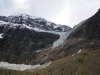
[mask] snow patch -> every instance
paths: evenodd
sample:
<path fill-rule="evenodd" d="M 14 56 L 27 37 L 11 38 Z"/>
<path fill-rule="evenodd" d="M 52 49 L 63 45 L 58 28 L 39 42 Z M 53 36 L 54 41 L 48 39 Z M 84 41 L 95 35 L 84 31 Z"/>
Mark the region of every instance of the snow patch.
<path fill-rule="evenodd" d="M 34 51 L 37 52 L 41 52 L 41 50 L 36 50 L 38 51 Z"/>
<path fill-rule="evenodd" d="M 82 50 L 81 49 L 77 52 L 80 53 Z"/>
<path fill-rule="evenodd" d="M 90 43 L 93 44 L 95 43 Z"/>
<path fill-rule="evenodd" d="M 58 26 L 58 25 L 54 25 L 54 29 L 60 26 Z"/>
<path fill-rule="evenodd" d="M 1 25 L 10 25 L 10 27 L 17 28 L 15 27 L 20 26 L 20 28 L 27 28 L 31 30 L 33 30 L 37 32 L 44 32 L 56 34 L 60 35 L 60 37 L 57 41 L 53 43 L 53 48 L 55 48 L 60 45 L 64 43 L 70 32 L 71 31 L 67 32 L 59 32 L 51 31 L 47 31 L 40 29 L 36 27 L 32 28 L 34 27 L 30 27 L 30 25 L 28 26 L 25 24 L 16 24 L 2 21 L 0 21 Z M 57 26 L 56 25 L 56 27 L 57 27 Z"/>
<path fill-rule="evenodd" d="M 0 62 L 0 68 L 2 68 L 14 70 L 24 71 L 25 70 L 32 70 L 30 71 L 35 70 L 45 68 L 51 64 L 53 62 L 49 61 L 51 62 L 48 62 L 42 65 L 39 64 L 35 65 L 31 65 L 19 64 L 11 64 L 7 62 Z"/>
<path fill-rule="evenodd" d="M 78 53 L 82 52 L 81 48 L 77 53 Z M 75 54 L 71 55 L 74 56 L 75 56 Z"/>
<path fill-rule="evenodd" d="M 3 37 L 3 33 L 0 34 L 0 39 L 4 38 Z"/>
<path fill-rule="evenodd" d="M 31 65 L 18 64 L 12 64 L 5 62 L 0 62 L 0 68 L 10 69 L 14 70 L 18 70 L 23 71 L 31 67 Z"/>
<path fill-rule="evenodd" d="M 46 22 L 46 23 L 48 26 L 52 24 L 50 22 Z"/>
<path fill-rule="evenodd" d="M 5 22 L 0 20 L 0 24 L 8 24 L 10 22 Z"/>
<path fill-rule="evenodd" d="M 75 56 L 75 54 L 71 55 L 74 56 Z"/>

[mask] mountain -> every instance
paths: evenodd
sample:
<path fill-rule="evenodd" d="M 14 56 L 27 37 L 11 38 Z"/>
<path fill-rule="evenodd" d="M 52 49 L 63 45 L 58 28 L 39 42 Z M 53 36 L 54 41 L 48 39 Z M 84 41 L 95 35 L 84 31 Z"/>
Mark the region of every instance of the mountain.
<path fill-rule="evenodd" d="M 67 36 L 68 36 L 63 44 L 54 49 L 49 54 L 48 60 L 49 60 L 53 61 L 51 65 L 43 69 L 39 70 L 36 71 L 36 73 L 42 74 L 46 73 L 44 74 L 60 75 L 99 75 L 100 73 L 100 8 L 93 16 L 81 22 L 77 25 L 73 27 L 73 28 L 69 33 Z"/>
<path fill-rule="evenodd" d="M 96 14 L 95 14 L 91 17 L 83 22 L 80 26 L 73 31 L 71 33 L 68 37 L 67 40 L 71 40 L 75 43 L 73 48 L 80 49 L 99 49 L 100 47 L 99 48 L 100 42 L 100 34 L 99 36 L 100 30 L 100 9 L 99 9 Z"/>
<path fill-rule="evenodd" d="M 35 27 L 35 28 L 25 23 L 20 23 L 8 22 L 0 21 L 0 61 L 7 61 L 5 62 L 0 62 L 0 67 L 3 68 L 23 71 L 24 72 L 14 71 L 10 70 L 0 69 L 0 74 L 17 74 L 22 75 L 20 74 L 27 75 L 25 74 L 36 75 L 99 75 L 100 73 L 100 34 L 99 36 L 100 30 L 100 10 L 99 8 L 98 12 L 91 17 L 81 22 L 77 25 L 72 28 L 74 29 L 72 29 L 67 32 L 62 32 L 64 33 L 59 32 L 43 30 Z M 9 64 L 6 62 L 13 63 L 18 63 L 16 64 Z M 23 65 L 25 64 L 31 64 L 33 65 Z M 48 66 L 48 62 L 50 62 L 49 64 Z M 31 73 L 29 72 L 27 71 L 31 71 Z M 38 65 L 34 65 L 34 64 L 36 64 Z M 42 47 L 40 46 L 43 45 Z"/>
<path fill-rule="evenodd" d="M 41 50 L 42 50 L 49 47 L 49 46 L 52 47 L 53 42 L 57 40 L 59 37 L 59 35 L 51 33 L 43 32 L 37 32 L 33 30 L 31 30 L 27 28 L 20 28 L 19 26 L 15 28 L 6 27 L 10 25 L 9 24 L 5 26 L 5 25 L 6 24 L 0 26 L 0 56 L 1 54 L 0 59 L 0 61 L 4 61 L 12 63 L 21 63 L 19 64 L 23 63 L 27 64 L 31 63 L 29 64 L 35 64 L 37 59 L 36 60 L 36 56 L 38 56 L 38 52 L 36 51 Z"/>
<path fill-rule="evenodd" d="M 76 30 L 71 33 L 68 39 L 69 39 L 78 38 L 76 39 L 80 38 L 84 38 L 92 40 L 95 39 L 99 39 L 100 37 L 99 32 L 100 34 L 100 8 L 97 13 L 88 19 L 82 24 L 81 25 L 81 26 L 76 29 Z"/>
<path fill-rule="evenodd" d="M 81 22 L 77 25 L 73 27 L 65 41 L 65 43 L 64 43 L 60 46 L 54 49 L 50 54 L 48 58 L 50 61 L 50 59 L 54 62 L 51 65 L 44 69 L 36 71 L 37 72 L 40 74 L 43 74 L 45 72 L 46 74 L 51 73 L 53 75 L 99 75 L 100 73 L 100 8 L 93 16 Z"/>
<path fill-rule="evenodd" d="M 11 63 L 22 64 L 22 63 L 25 64 L 38 64 L 43 63 L 49 60 L 47 60 L 48 55 L 46 55 L 46 53 L 48 54 L 50 50 L 52 50 L 53 43 L 57 41 L 59 39 L 61 39 L 61 40 L 60 42 L 63 43 L 61 38 L 61 36 L 65 36 L 63 35 L 72 29 L 68 26 L 62 25 L 57 25 L 42 18 L 37 18 L 24 14 L 20 14 L 22 15 L 14 16 L 10 16 L 6 17 L 4 16 L 0 16 L 0 55 L 3 55 L 1 56 L 0 57 L 0 61 L 3 61 Z M 57 46 L 59 46 L 58 44 Z"/>
<path fill-rule="evenodd" d="M 80 49 L 81 51 L 86 49 L 87 50 L 95 50 L 100 49 L 100 34 L 99 36 L 100 30 L 100 9 L 99 9 L 96 14 L 95 14 L 91 17 L 81 22 L 77 25 L 73 27 L 73 28 L 70 32 L 66 40 L 65 39 L 65 43 L 53 50 L 50 54 L 49 60 L 50 59 L 55 60 L 60 58 L 63 57 L 64 57 L 70 54 L 73 54 L 79 51 Z"/>
<path fill-rule="evenodd" d="M 4 16 L 0 16 L 0 20 L 3 21 L 12 23 L 17 24 L 24 24 L 31 27 L 41 29 L 39 30 L 51 31 L 64 32 L 71 30 L 71 27 L 64 25 L 56 24 L 52 22 L 47 21 L 43 18 L 38 18 L 30 16 L 26 14 L 19 14 L 21 15 L 13 16 L 7 16 L 9 17 Z"/>

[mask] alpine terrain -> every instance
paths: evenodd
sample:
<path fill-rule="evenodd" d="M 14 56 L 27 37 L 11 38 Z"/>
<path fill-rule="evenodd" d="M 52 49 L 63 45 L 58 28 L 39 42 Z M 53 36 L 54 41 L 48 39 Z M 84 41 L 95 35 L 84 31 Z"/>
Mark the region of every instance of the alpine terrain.
<path fill-rule="evenodd" d="M 77 25 L 75 25 L 72 29 L 68 26 L 62 25 L 57 25 L 42 18 L 39 18 L 31 17 L 28 15 L 11 16 L 7 17 L 3 16 L 0 16 L 0 61 L 0 68 L 1 66 L 0 72 L 1 74 L 5 74 L 10 75 L 8 74 L 25 75 L 25 74 L 32 75 L 100 75 L 100 8 L 93 16 L 81 22 Z M 15 70 L 20 70 L 18 71 L 13 71 Z M 12 70 L 7 70 L 7 69 L 11 69 Z M 2 66 L 5 65 L 7 66 Z"/>
<path fill-rule="evenodd" d="M 57 40 L 63 35 L 61 34 L 64 34 L 70 30 L 72 29 L 68 26 L 62 25 L 58 25 L 51 22 L 47 21 L 46 20 L 42 18 L 38 18 L 32 17 L 28 15 L 24 14 L 20 14 L 22 15 L 14 16 L 10 16 L 6 17 L 4 16 L 0 16 L 0 56 L 1 54 L 0 59 L 0 61 L 12 63 L 21 64 L 36 64 L 43 63 L 45 59 L 45 57 L 44 60 L 41 60 L 41 57 L 44 57 L 46 56 L 45 52 L 44 54 L 38 54 L 41 53 L 39 52 L 48 48 L 50 49 L 51 48 L 52 50 L 53 43 Z"/>

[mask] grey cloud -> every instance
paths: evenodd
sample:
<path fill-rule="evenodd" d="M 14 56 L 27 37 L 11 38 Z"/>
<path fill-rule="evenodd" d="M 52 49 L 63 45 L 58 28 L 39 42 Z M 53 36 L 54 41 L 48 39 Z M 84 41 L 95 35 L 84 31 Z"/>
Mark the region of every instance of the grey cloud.
<path fill-rule="evenodd" d="M 30 4 L 30 7 L 32 7 L 31 11 L 30 9 L 31 13 L 38 15 L 36 16 L 39 16 L 44 17 L 49 19 L 53 18 L 51 17 L 54 16 L 58 13 L 62 11 L 64 5 L 64 1 L 60 0 L 34 0 L 36 1 L 32 1 L 34 2 Z"/>
<path fill-rule="evenodd" d="M 0 15 L 7 15 L 7 16 L 12 14 L 15 10 L 13 9 L 15 9 L 14 5 L 14 1 L 13 3 L 14 0 L 0 0 Z"/>
<path fill-rule="evenodd" d="M 81 21 L 90 17 L 94 14 L 96 13 L 100 6 L 100 0 L 73 0 L 75 1 L 70 0 L 68 3 L 70 6 L 70 10 L 71 8 L 70 13 L 70 20 L 69 24 L 73 26 L 73 25 L 77 24 Z"/>
<path fill-rule="evenodd" d="M 69 12 L 68 10 L 66 13 L 67 15 L 67 12 L 69 13 L 69 18 L 68 16 L 64 15 L 67 17 L 68 17 L 69 21 L 68 23 L 66 19 L 62 19 L 61 18 L 62 24 L 70 25 L 71 27 L 76 24 L 85 19 L 89 18 L 91 16 L 99 9 L 100 5 L 100 0 L 23 0 L 25 1 L 22 5 L 16 2 L 16 1 L 20 1 L 18 0 L 0 0 L 0 15 L 14 15 L 26 13 L 27 14 L 38 17 L 42 17 L 50 21 L 53 21 L 53 18 L 57 18 L 55 17 L 60 16 L 62 15 L 60 14 L 64 9 L 67 6 L 69 6 Z M 58 21 L 58 23 L 61 23 L 61 22 Z M 66 21 L 65 22 L 65 23 L 62 22 Z"/>

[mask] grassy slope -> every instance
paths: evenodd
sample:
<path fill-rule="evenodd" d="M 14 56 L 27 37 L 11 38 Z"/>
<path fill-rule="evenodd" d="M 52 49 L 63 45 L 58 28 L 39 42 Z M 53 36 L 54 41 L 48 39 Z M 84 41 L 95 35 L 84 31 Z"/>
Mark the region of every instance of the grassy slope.
<path fill-rule="evenodd" d="M 0 75 L 36 75 L 36 73 L 24 71 L 20 71 L 10 70 L 4 69 L 0 69 Z"/>
<path fill-rule="evenodd" d="M 49 74 L 54 75 L 100 75 L 100 50 L 90 50 L 92 51 L 88 50 L 90 51 L 86 50 L 83 50 L 82 52 L 78 54 L 77 52 L 75 55 L 75 56 L 70 55 L 64 58 L 58 59 L 60 60 L 55 61 L 48 67 L 39 71 L 39 72 L 43 74 L 44 73 L 48 74 L 51 75 Z"/>
<path fill-rule="evenodd" d="M 47 68 L 40 70 L 39 70 L 33 73 L 33 72 L 22 71 L 24 72 L 17 71 L 14 71 L 10 70 L 0 69 L 0 75 L 100 75 L 100 50 L 90 50 L 92 51 L 88 50 L 83 50 L 82 52 L 78 54 L 77 52 L 74 57 L 73 55 L 72 57 L 72 54 L 68 56 L 55 61 L 49 66 Z"/>

